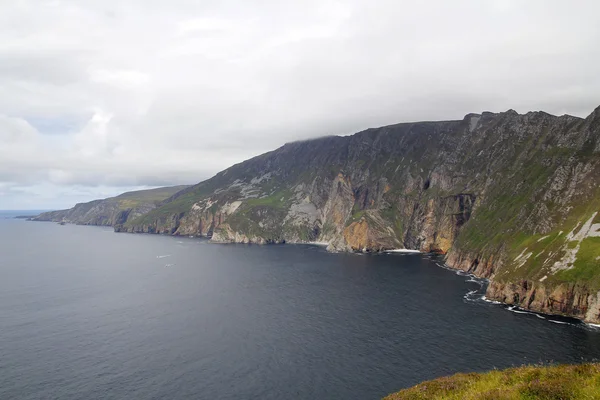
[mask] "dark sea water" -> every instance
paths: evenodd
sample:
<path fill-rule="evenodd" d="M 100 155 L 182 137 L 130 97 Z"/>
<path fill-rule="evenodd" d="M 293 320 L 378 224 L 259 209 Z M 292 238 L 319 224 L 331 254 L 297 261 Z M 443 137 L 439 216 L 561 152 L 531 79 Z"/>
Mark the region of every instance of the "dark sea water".
<path fill-rule="evenodd" d="M 424 380 L 461 371 L 479 371 L 537 362 L 578 362 L 600 358 L 600 332 L 583 325 L 553 323 L 532 314 L 518 314 L 465 294 L 479 288 L 479 284 L 436 265 L 437 260 L 418 255 L 374 255 L 328 254 L 323 248 L 305 245 L 257 246 L 209 244 L 204 240 L 151 235 L 117 234 L 106 228 L 55 224 L 2 218 L 0 213 L 0 399 L 375 399 Z"/>

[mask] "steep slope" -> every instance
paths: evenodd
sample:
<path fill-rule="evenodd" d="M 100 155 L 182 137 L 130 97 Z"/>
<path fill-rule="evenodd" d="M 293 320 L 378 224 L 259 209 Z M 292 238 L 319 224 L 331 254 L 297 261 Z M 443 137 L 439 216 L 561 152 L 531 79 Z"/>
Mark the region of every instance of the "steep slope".
<path fill-rule="evenodd" d="M 129 220 L 145 214 L 155 208 L 163 201 L 179 191 L 187 188 L 189 186 L 176 186 L 128 192 L 115 197 L 83 203 L 76 204 L 73 208 L 65 210 L 46 212 L 32 218 L 33 221 L 44 221 L 65 222 L 84 225 L 99 225 L 112 226 L 116 224 L 121 224 Z"/>
<path fill-rule="evenodd" d="M 207 236 L 221 242 L 268 243 L 319 241 L 329 243 L 329 250 L 370 252 L 402 247 L 424 251 L 446 253 L 448 265 L 491 279 L 487 297 L 539 311 L 571 315 L 591 321 L 600 321 L 600 187 L 600 111 L 599 107 L 586 119 L 535 112 L 520 115 L 514 112 L 471 114 L 459 121 L 408 123 L 367 130 L 348 137 L 330 137 L 287 144 L 278 149 L 233 166 L 210 179 L 176 194 L 154 211 L 114 228 L 118 231 Z"/>

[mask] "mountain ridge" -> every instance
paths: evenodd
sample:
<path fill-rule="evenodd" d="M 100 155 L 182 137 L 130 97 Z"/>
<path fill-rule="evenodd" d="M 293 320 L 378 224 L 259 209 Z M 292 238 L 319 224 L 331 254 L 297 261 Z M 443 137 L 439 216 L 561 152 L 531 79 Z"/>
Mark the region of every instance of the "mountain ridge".
<path fill-rule="evenodd" d="M 542 312 L 569 315 L 593 322 L 600 322 L 600 279 L 596 279 L 597 258 L 593 233 L 567 235 L 600 209 L 600 106 L 585 119 L 568 115 L 554 116 L 541 111 L 519 114 L 515 111 L 471 113 L 460 120 L 403 123 L 367 129 L 350 136 L 331 136 L 287 143 L 279 148 L 234 165 L 209 179 L 175 194 L 155 210 L 115 226 L 116 232 L 136 232 L 204 236 L 216 242 L 267 243 L 327 241 L 330 251 L 370 252 L 401 248 L 446 254 L 447 265 L 491 279 L 486 297 Z M 582 252 L 573 256 L 571 246 Z M 581 239 L 578 246 L 572 239 L 576 236 Z"/>

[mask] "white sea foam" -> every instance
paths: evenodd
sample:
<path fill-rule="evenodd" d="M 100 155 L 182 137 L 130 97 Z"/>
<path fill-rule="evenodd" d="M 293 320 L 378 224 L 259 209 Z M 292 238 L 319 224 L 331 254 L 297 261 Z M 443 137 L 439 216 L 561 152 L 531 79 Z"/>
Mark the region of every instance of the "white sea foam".
<path fill-rule="evenodd" d="M 478 302 L 484 298 L 485 297 L 483 293 L 482 294 L 481 289 L 477 289 L 479 290 L 473 290 L 466 293 L 463 297 L 466 301 L 473 302 Z"/>
<path fill-rule="evenodd" d="M 177 265 L 173 263 L 174 264 L 165 264 L 165 267 L 171 267 Z"/>
<path fill-rule="evenodd" d="M 526 314 L 533 315 L 540 319 L 557 324 L 566 325 L 578 326 L 580 324 L 570 322 L 553 319 L 552 315 L 547 315 L 539 313 L 533 311 L 529 311 L 521 309 L 517 306 L 507 306 L 506 309 L 514 313 L 521 314 Z M 581 321 L 586 327 L 594 329 L 600 329 L 600 324 L 596 324 L 588 323 Z M 496 304 L 503 304 L 501 303 L 487 300 L 484 295 L 483 300 Z"/>
<path fill-rule="evenodd" d="M 422 253 L 418 250 L 404 249 L 391 249 L 393 250 L 388 250 L 385 252 L 390 253 L 415 253 L 413 254 Z"/>
<path fill-rule="evenodd" d="M 527 311 L 519 308 L 516 306 L 509 306 L 508 305 L 507 310 L 518 314 L 527 314 L 536 316 L 538 318 L 542 319 L 547 320 L 547 318 L 539 313 Z"/>
<path fill-rule="evenodd" d="M 159 255 L 155 257 L 158 259 L 160 259 L 172 256 L 169 254 L 166 255 Z"/>
<path fill-rule="evenodd" d="M 515 313 L 522 314 L 531 314 L 530 312 L 519 310 L 518 307 L 514 306 L 510 306 L 506 307 L 507 310 Z"/>
<path fill-rule="evenodd" d="M 571 325 L 567 322 L 559 321 L 550 319 L 548 319 L 548 321 L 554 323 L 558 324 L 562 324 Z"/>
<path fill-rule="evenodd" d="M 314 241 L 312 242 L 311 242 L 306 243 L 310 245 L 321 246 L 325 246 L 325 247 L 329 245 L 329 243 L 327 242 L 322 242 Z"/>
<path fill-rule="evenodd" d="M 533 314 L 533 313 L 526 311 L 521 310 L 519 309 L 515 306 L 509 306 L 508 305 L 507 310 L 518 314 Z"/>
<path fill-rule="evenodd" d="M 503 304 L 501 302 L 487 299 L 487 298 L 484 294 L 481 299 L 486 302 L 492 304 L 496 304 L 498 305 Z"/>

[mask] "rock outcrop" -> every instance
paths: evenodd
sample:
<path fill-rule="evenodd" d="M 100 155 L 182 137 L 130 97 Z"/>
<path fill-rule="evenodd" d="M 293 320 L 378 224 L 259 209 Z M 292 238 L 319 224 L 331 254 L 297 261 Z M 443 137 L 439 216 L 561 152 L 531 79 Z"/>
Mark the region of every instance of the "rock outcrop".
<path fill-rule="evenodd" d="M 370 252 L 401 248 L 446 254 L 447 265 L 492 279 L 486 296 L 535 310 L 577 316 L 589 321 L 600 322 L 598 306 L 600 285 L 600 217 L 600 107 L 586 119 L 566 115 L 558 117 L 541 112 L 532 112 L 522 115 L 514 112 L 471 114 L 458 121 L 407 123 L 367 130 L 348 137 L 329 137 L 293 143 L 233 166 L 210 179 L 177 193 L 151 212 L 116 226 L 117 231 L 206 236 L 220 242 L 265 243 L 303 242 L 327 242 L 330 251 Z"/>

